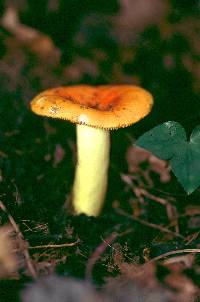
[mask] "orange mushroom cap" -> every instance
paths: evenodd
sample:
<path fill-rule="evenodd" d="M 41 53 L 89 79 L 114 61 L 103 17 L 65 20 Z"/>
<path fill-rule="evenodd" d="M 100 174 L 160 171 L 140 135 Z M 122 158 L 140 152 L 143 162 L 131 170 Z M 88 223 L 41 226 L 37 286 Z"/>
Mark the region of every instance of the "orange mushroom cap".
<path fill-rule="evenodd" d="M 60 87 L 46 90 L 34 98 L 31 103 L 31 107 L 32 111 L 39 115 L 68 120 L 74 123 L 83 124 L 94 127 L 106 129 L 115 129 L 128 126 L 135 123 L 147 115 L 150 111 L 153 104 L 153 99 L 151 94 L 142 88 L 130 85 L 107 85 L 94 87 L 87 85 L 78 85 L 72 86 Z"/>

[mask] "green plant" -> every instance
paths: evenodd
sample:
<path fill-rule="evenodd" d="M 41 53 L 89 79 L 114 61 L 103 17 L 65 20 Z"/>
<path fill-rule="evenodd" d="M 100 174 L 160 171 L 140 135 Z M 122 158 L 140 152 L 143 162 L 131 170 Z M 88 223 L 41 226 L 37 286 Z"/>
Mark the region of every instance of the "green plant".
<path fill-rule="evenodd" d="M 173 172 L 184 189 L 189 195 L 200 185 L 200 125 L 196 126 L 192 132 L 189 140 L 187 140 L 186 132 L 182 126 L 177 122 L 173 121 L 169 121 L 155 127 L 141 136 L 136 142 L 135 144 L 151 152 L 160 158 L 164 160 L 169 160 L 171 167 Z"/>

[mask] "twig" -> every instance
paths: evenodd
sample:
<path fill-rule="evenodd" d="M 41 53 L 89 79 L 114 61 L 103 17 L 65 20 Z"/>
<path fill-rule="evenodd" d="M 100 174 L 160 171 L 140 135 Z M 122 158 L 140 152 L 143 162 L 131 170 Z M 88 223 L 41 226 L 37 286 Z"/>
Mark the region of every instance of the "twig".
<path fill-rule="evenodd" d="M 124 212 L 123 210 L 119 209 L 115 209 L 115 210 L 118 214 L 126 217 L 139 223 L 155 229 L 157 229 L 161 231 L 182 239 L 185 239 L 184 236 L 183 236 L 176 232 L 174 232 L 162 226 L 152 223 L 151 223 L 139 218 L 137 218 L 129 214 Z"/>
<path fill-rule="evenodd" d="M 57 244 L 51 244 L 43 245 L 33 246 L 29 246 L 28 249 L 39 249 L 54 248 L 61 248 L 74 246 L 78 243 L 80 242 L 79 238 L 77 241 L 71 243 Z"/>
<path fill-rule="evenodd" d="M 113 248 L 111 245 L 111 244 L 116 238 L 124 236 L 134 231 L 133 228 L 130 228 L 121 233 L 114 232 L 112 233 L 105 239 L 102 238 L 102 242 L 95 250 L 90 257 L 87 263 L 85 276 L 86 280 L 88 280 L 90 279 L 92 275 L 92 271 L 95 264 L 100 258 L 108 246 L 111 248 Z"/>
<path fill-rule="evenodd" d="M 200 253 L 200 249 L 184 249 L 180 250 L 176 250 L 167 252 L 156 257 L 150 260 L 146 263 L 144 265 L 146 264 L 150 264 L 148 263 L 154 262 L 166 257 L 177 254 L 186 253 Z"/>
<path fill-rule="evenodd" d="M 131 178 L 134 176 L 127 175 L 123 175 L 123 179 L 128 185 L 132 190 L 142 205 L 143 204 L 145 203 L 145 197 L 149 199 L 150 201 L 154 201 L 159 203 L 164 206 L 165 206 L 167 214 L 168 217 L 170 221 L 176 216 L 176 209 L 167 199 L 157 196 L 154 195 L 149 192 L 144 188 L 144 184 L 143 183 L 139 184 L 139 187 L 135 185 Z M 177 219 L 176 221 L 174 220 L 177 223 L 173 226 L 175 227 L 175 231 L 178 235 L 179 231 L 179 227 Z"/>
<path fill-rule="evenodd" d="M 7 214 L 9 221 L 13 228 L 19 240 L 19 242 L 23 243 L 23 247 L 25 241 L 24 237 L 14 219 L 8 211 L 6 207 L 5 206 L 1 200 L 0 202 L 0 206 L 1 210 Z M 31 276 L 32 276 L 33 279 L 36 279 L 37 277 L 36 271 L 33 265 L 27 248 L 24 247 L 22 250 L 27 266 Z"/>
<path fill-rule="evenodd" d="M 111 246 L 109 245 L 116 239 L 117 235 L 117 233 L 115 232 L 113 232 L 105 239 L 103 241 L 95 250 L 92 254 L 88 260 L 86 268 L 85 277 L 88 281 L 91 277 L 93 268 L 95 264 L 100 258 L 103 252 L 106 250 L 107 246 Z"/>
<path fill-rule="evenodd" d="M 165 199 L 154 195 L 150 193 L 146 190 L 143 188 L 135 188 L 134 192 L 135 190 L 137 193 L 137 195 L 142 196 L 142 195 L 149 198 L 149 199 L 157 202 L 165 206 L 169 204 L 168 200 Z"/>

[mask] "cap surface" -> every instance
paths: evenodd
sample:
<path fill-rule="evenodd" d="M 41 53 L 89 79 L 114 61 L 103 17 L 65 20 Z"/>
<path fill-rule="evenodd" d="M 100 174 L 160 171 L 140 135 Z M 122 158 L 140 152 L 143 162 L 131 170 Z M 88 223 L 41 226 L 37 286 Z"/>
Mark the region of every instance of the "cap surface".
<path fill-rule="evenodd" d="M 87 85 L 78 85 L 76 86 L 72 86 L 60 87 L 46 90 L 34 98 L 31 103 L 31 108 L 33 112 L 39 115 L 55 118 L 65 119 L 78 124 L 84 124 L 89 126 L 107 129 L 115 129 L 128 126 L 135 123 L 147 115 L 150 111 L 153 104 L 153 99 L 151 94 L 145 90 L 139 87 L 130 85 L 108 85 L 95 87 Z"/>

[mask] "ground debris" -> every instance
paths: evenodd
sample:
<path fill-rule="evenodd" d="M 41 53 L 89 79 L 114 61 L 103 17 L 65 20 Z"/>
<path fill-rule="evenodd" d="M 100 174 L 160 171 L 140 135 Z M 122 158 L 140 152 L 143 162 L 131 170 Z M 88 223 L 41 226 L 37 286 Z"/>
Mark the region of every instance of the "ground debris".
<path fill-rule="evenodd" d="M 142 269 L 138 266 L 132 267 L 132 273 L 128 278 L 123 275 L 116 278 L 110 278 L 102 288 L 97 289 L 88 282 L 68 277 L 61 277 L 54 275 L 38 279 L 35 283 L 29 285 L 21 292 L 22 302 L 58 302 L 56 301 L 63 302 L 98 302 L 102 301 L 107 302 L 116 302 L 114 301 L 123 302 L 177 302 L 181 301 L 186 302 L 195 302 L 198 292 L 195 286 L 189 278 L 187 278 L 183 275 L 178 277 L 173 275 L 173 273 L 169 275 L 167 282 L 162 284 L 158 282 L 155 275 L 156 271 L 155 267 L 151 264 Z M 170 278 L 172 282 L 171 286 L 166 286 L 170 284 Z"/>
<path fill-rule="evenodd" d="M 39 56 L 42 57 L 47 57 L 49 56 L 54 58 L 54 60 L 59 59 L 60 55 L 58 48 L 56 48 L 51 39 L 46 35 L 40 32 L 35 29 L 25 25 L 21 24 L 19 19 L 18 17 L 18 13 L 15 7 L 9 6 L 8 6 L 4 13 L 3 18 L 2 16 L 1 22 L 2 26 L 15 36 L 17 40 L 25 45 L 26 45 L 35 53 Z"/>
<path fill-rule="evenodd" d="M 116 278 L 109 278 L 107 283 L 105 287 L 109 294 L 112 293 L 114 296 L 117 301 L 134 301 L 153 302 L 153 301 L 160 302 L 194 302 L 199 294 L 199 289 L 190 278 L 185 275 L 183 271 L 177 272 L 171 268 L 171 270 L 167 273 L 166 277 L 160 278 L 162 280 L 158 280 L 158 266 L 154 263 L 148 263 L 144 265 L 125 263 L 122 262 L 120 265 L 121 275 Z"/>
<path fill-rule="evenodd" d="M 95 302 L 106 301 L 106 299 L 101 299 L 99 294 L 95 291 L 93 287 L 86 282 L 73 279 L 60 277 L 53 275 L 48 277 L 39 279 L 36 283 L 29 286 L 22 292 L 22 301 L 25 302 L 58 302 L 56 301 L 63 302 L 92 302 L 97 301 Z"/>
<path fill-rule="evenodd" d="M 170 173 L 170 168 L 166 161 L 160 159 L 154 155 L 152 153 L 137 146 L 133 146 L 135 147 L 130 147 L 128 148 L 126 157 L 128 165 L 129 173 L 134 173 L 138 174 L 144 178 L 145 180 L 150 186 L 153 185 L 150 177 L 150 173 L 153 172 L 159 175 L 160 179 L 160 181 L 164 183 L 169 182 L 171 178 Z M 145 169 L 141 169 L 141 164 L 145 163 L 145 161 L 148 165 L 149 166 Z"/>
<path fill-rule="evenodd" d="M 1 226 L 0 229 L 0 278 L 7 278 L 12 276 L 12 278 L 17 276 L 17 272 L 19 265 L 19 261 L 18 261 L 16 253 L 14 252 L 16 244 L 13 235 L 13 229 L 11 225 L 7 224 L 8 225 Z"/>

